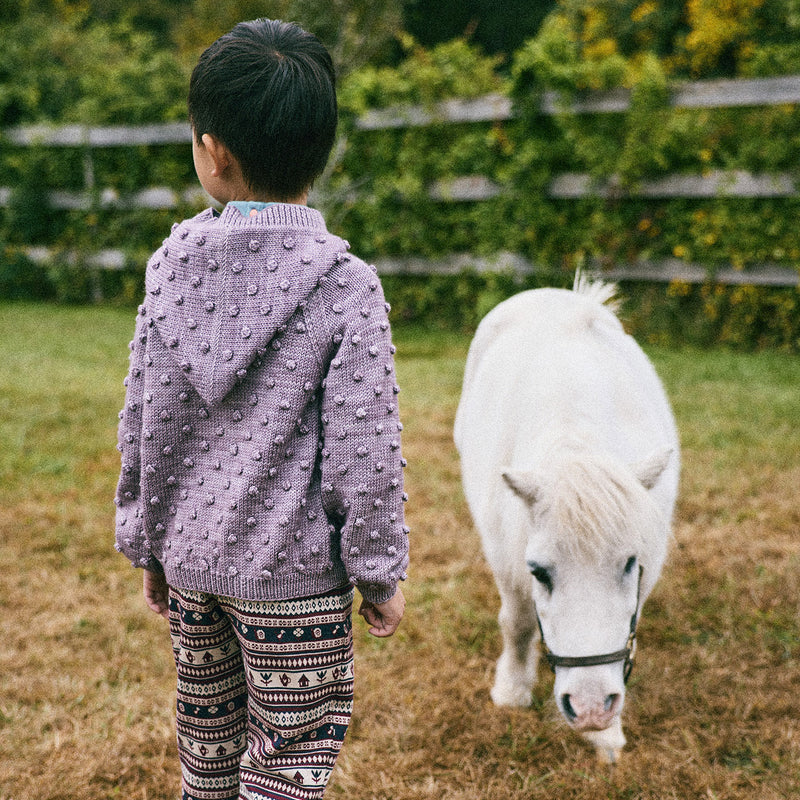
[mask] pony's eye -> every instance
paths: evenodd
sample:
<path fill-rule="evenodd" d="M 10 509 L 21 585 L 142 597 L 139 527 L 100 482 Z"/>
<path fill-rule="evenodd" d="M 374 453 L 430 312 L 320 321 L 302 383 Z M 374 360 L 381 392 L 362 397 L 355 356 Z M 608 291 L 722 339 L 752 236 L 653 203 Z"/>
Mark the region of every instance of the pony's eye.
<path fill-rule="evenodd" d="M 628 575 L 631 574 L 637 562 L 637 558 L 635 556 L 631 556 L 627 561 L 624 568 L 624 575 Z"/>
<path fill-rule="evenodd" d="M 551 594 L 553 587 L 551 572 L 545 567 L 536 562 L 530 561 L 528 563 L 529 569 L 534 578 Z"/>

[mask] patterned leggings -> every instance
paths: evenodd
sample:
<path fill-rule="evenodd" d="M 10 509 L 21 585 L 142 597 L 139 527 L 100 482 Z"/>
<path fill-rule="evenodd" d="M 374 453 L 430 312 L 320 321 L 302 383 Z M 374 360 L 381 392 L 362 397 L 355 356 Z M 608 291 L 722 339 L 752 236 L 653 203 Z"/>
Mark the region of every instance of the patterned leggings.
<path fill-rule="evenodd" d="M 170 628 L 178 675 L 177 730 L 183 785 L 182 800 L 257 800 L 315 800 L 322 797 L 350 721 L 353 700 L 352 591 L 350 587 L 321 596 L 277 602 L 252 602 L 176 589 L 170 589 Z"/>

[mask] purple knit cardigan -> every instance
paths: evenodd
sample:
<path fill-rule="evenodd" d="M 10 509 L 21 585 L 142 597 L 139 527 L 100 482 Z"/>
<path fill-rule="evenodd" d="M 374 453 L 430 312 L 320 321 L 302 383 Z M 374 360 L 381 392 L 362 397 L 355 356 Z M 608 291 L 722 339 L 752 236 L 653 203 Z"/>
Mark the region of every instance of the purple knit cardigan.
<path fill-rule="evenodd" d="M 210 209 L 176 226 L 146 267 L 146 301 L 140 308 L 118 432 L 122 466 L 116 498 L 116 546 L 135 566 L 163 572 L 175 587 L 252 600 L 274 600 L 315 595 L 352 582 L 371 603 L 385 602 L 394 594 L 408 564 L 408 529 L 404 526 L 402 458 L 393 356 L 386 305 L 375 270 L 348 253 L 348 244 L 327 231 L 321 214 L 305 206 L 276 204 L 248 218 L 229 205 L 220 214 Z"/>

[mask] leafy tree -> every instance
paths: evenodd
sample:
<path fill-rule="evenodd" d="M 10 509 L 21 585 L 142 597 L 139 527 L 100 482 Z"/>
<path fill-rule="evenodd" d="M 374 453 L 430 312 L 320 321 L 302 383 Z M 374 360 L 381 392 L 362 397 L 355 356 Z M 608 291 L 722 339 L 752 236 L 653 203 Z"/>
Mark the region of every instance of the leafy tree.
<path fill-rule="evenodd" d="M 677 78 L 783 74 L 800 71 L 800 0 L 559 0 L 528 49 L 531 56 L 537 50 L 536 58 L 552 80 L 571 83 L 578 88 L 598 88 L 634 82 L 641 64 L 648 55 L 658 57 L 667 75 Z"/>
<path fill-rule="evenodd" d="M 35 13 L 0 29 L 0 125 L 4 127 L 38 121 L 105 123 L 138 123 L 182 118 L 188 76 L 186 69 L 170 51 L 158 48 L 152 34 L 137 31 L 125 22 L 110 24 L 91 21 L 82 15 L 67 15 L 59 19 Z"/>
<path fill-rule="evenodd" d="M 492 0 L 406 0 L 405 19 L 407 30 L 423 45 L 429 47 L 448 40 L 465 37 L 488 53 L 502 53 L 508 57 L 529 37 L 535 34 L 545 16 L 556 5 L 555 0 L 506 0 L 499 2 Z"/>
<path fill-rule="evenodd" d="M 442 43 L 430 48 L 421 47 L 411 36 L 402 36 L 405 58 L 396 66 L 365 66 L 343 81 L 340 91 L 340 105 L 345 113 L 360 114 L 370 109 L 407 104 L 430 104 L 450 98 L 475 98 L 485 94 L 505 91 L 506 86 L 498 71 L 502 56 L 487 56 L 475 45 L 462 38 Z"/>
<path fill-rule="evenodd" d="M 185 12 L 174 17 L 173 37 L 180 50 L 189 60 L 194 61 L 201 50 L 240 21 L 262 17 L 276 18 L 294 21 L 317 35 L 330 50 L 340 76 L 348 74 L 377 58 L 383 58 L 391 49 L 394 41 L 402 29 L 402 3 L 395 0 L 192 0 Z"/>

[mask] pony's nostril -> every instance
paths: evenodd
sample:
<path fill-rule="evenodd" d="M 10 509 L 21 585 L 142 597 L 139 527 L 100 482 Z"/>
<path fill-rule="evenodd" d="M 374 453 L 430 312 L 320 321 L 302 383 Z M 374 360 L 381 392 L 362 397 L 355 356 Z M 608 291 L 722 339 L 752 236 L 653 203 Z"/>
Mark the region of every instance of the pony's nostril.
<path fill-rule="evenodd" d="M 606 698 L 604 704 L 604 708 L 606 712 L 610 712 L 617 709 L 618 705 L 619 705 L 620 695 L 615 693 L 616 694 L 609 694 Z"/>
<path fill-rule="evenodd" d="M 566 717 L 570 721 L 575 721 L 578 716 L 573 707 L 571 703 L 570 696 L 569 694 L 564 694 L 561 698 L 561 704 Z"/>

